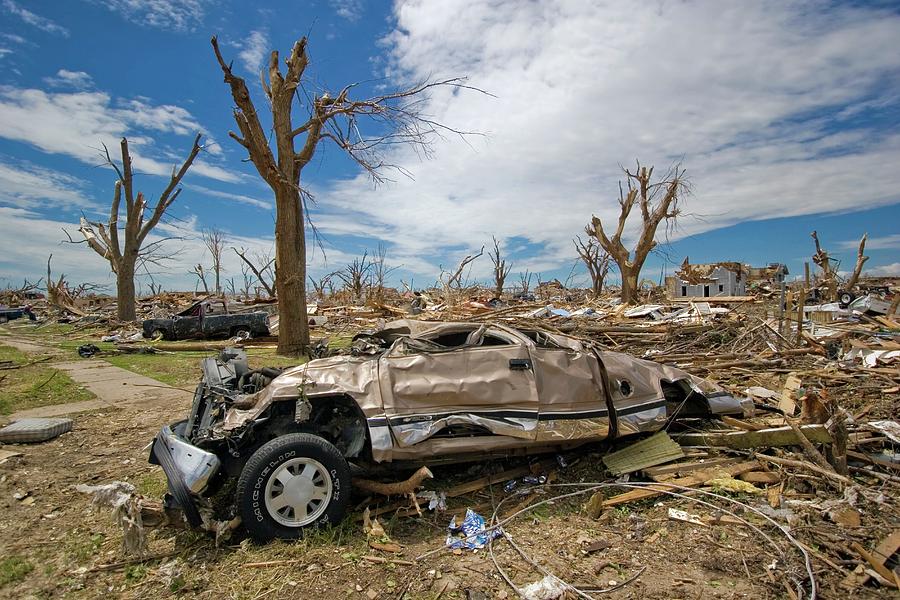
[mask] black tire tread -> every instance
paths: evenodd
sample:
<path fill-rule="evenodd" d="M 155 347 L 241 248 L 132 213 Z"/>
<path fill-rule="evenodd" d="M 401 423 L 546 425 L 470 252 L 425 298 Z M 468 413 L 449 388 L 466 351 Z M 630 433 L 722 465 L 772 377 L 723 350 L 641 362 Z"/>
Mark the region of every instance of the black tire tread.
<path fill-rule="evenodd" d="M 276 538 L 289 539 L 301 537 L 303 529 L 318 527 L 319 523 L 312 523 L 302 528 L 289 528 L 270 520 L 259 522 L 251 519 L 252 513 L 248 502 L 254 480 L 258 478 L 258 472 L 263 469 L 272 457 L 294 446 L 306 446 L 307 450 L 300 450 L 301 455 L 316 459 L 329 469 L 335 468 L 341 481 L 338 497 L 333 497 L 325 514 L 329 516 L 331 522 L 335 524 L 343 518 L 350 500 L 350 473 L 349 466 L 336 447 L 321 437 L 306 433 L 293 433 L 280 436 L 268 442 L 255 451 L 244 466 L 238 480 L 235 493 L 236 502 L 245 528 L 254 539 L 265 542 Z"/>

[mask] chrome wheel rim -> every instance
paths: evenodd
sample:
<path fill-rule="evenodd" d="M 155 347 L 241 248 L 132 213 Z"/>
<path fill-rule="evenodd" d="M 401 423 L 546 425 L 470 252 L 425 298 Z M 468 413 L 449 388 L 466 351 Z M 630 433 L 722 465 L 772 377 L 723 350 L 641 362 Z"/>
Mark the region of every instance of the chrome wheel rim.
<path fill-rule="evenodd" d="M 332 497 L 332 481 L 328 470 L 319 462 L 311 458 L 301 457 L 288 460 L 279 466 L 268 480 L 265 491 L 265 503 L 267 511 L 276 522 L 288 527 L 301 527 L 314 522 L 325 512 Z"/>

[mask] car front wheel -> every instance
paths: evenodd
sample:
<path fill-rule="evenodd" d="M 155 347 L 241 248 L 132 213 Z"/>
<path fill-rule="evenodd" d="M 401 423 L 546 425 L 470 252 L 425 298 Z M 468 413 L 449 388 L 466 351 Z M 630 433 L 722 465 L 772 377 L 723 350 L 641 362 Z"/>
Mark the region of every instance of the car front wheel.
<path fill-rule="evenodd" d="M 350 493 L 350 472 L 347 462 L 334 446 L 318 436 L 298 433 L 281 436 L 260 447 L 248 460 L 238 480 L 236 498 L 244 527 L 253 538 L 259 541 L 268 541 L 274 539 L 292 539 L 300 537 L 304 529 L 334 524 L 342 519 L 346 511 Z"/>

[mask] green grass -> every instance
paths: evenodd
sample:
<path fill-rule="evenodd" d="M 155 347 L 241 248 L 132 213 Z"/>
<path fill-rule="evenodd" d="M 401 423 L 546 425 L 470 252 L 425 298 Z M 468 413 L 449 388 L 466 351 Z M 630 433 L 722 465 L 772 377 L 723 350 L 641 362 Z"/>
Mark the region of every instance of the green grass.
<path fill-rule="evenodd" d="M 160 498 L 166 493 L 168 486 L 166 478 L 163 472 L 159 468 L 141 475 L 135 485 L 138 493 L 146 497 L 153 498 Z"/>
<path fill-rule="evenodd" d="M 32 564 L 23 558 L 18 556 L 11 556 L 0 560 L 0 589 L 8 584 L 18 582 L 24 579 L 34 568 Z"/>
<path fill-rule="evenodd" d="M 42 363 L 38 363 L 14 369 L 0 370 L 0 414 L 9 414 L 25 409 L 88 400 L 95 396 L 74 382 L 64 373 Z M 0 344 L 0 361 L 10 361 L 15 365 L 25 365 L 31 361 L 41 359 L 39 355 L 27 355 L 15 349 Z"/>
<path fill-rule="evenodd" d="M 200 379 L 200 363 L 203 358 L 216 356 L 218 352 L 208 351 L 178 351 L 159 354 L 126 354 L 105 356 L 101 358 L 116 366 L 150 377 L 167 384 L 177 387 L 192 389 Z M 304 359 L 291 358 L 276 355 L 274 349 L 259 349 L 251 348 L 247 350 L 251 368 L 270 367 L 287 367 L 302 364 Z M 99 347 L 106 349 L 101 343 Z"/>

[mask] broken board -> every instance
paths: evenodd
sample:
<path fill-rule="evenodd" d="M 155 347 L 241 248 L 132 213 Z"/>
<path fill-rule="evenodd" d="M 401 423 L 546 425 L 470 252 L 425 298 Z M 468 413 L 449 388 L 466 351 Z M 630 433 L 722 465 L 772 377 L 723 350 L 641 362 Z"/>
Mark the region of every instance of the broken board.
<path fill-rule="evenodd" d="M 660 431 L 645 439 L 630 445 L 618 451 L 606 455 L 601 459 L 607 468 L 613 475 L 620 475 L 667 463 L 684 457 L 684 453 L 680 445 L 674 441 L 665 431 Z"/>

